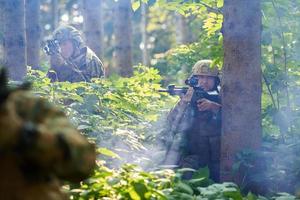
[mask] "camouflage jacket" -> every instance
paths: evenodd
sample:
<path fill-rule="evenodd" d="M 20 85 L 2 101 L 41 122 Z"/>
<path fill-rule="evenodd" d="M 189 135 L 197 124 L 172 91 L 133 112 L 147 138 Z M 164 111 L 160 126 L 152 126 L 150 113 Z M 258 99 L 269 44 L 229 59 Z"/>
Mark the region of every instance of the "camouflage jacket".
<path fill-rule="evenodd" d="M 199 115 L 193 117 L 193 109 L 190 103 L 193 93 L 193 89 L 189 88 L 187 92 L 180 100 L 170 112 L 167 117 L 167 128 L 163 131 L 167 136 L 165 137 L 169 138 L 166 155 L 164 163 L 170 165 L 178 164 L 182 151 L 185 151 L 189 143 L 187 140 L 196 140 L 201 137 L 220 136 L 221 132 L 221 112 L 215 113 L 208 111 L 203 112 Z M 216 102 L 220 104 L 220 101 Z"/>
<path fill-rule="evenodd" d="M 99 78 L 104 76 L 104 70 L 103 65 L 101 61 L 91 49 L 87 47 L 83 47 L 80 51 L 79 55 L 75 56 L 63 61 L 63 64 L 57 64 L 56 60 L 63 59 L 58 57 L 61 56 L 56 54 L 51 56 L 50 60 L 51 64 L 51 67 L 47 75 L 53 81 L 62 81 L 77 82 L 84 81 L 89 82 L 93 78 Z"/>
<path fill-rule="evenodd" d="M 210 111 L 201 112 L 200 114 L 194 115 L 194 109 L 190 103 L 191 97 L 193 95 L 193 91 L 194 90 L 190 89 L 185 96 L 184 95 L 181 99 L 171 111 L 169 114 L 167 119 L 173 133 L 180 132 L 191 132 L 189 131 L 197 132 L 197 135 L 202 136 L 207 136 L 220 135 L 220 132 L 219 132 L 221 124 L 221 112 L 214 113 Z M 216 103 L 221 103 L 220 97 L 216 98 Z"/>
<path fill-rule="evenodd" d="M 59 109 L 42 98 L 36 97 L 28 91 L 20 90 L 11 92 L 7 95 L 6 100 L 0 103 L 0 157 L 1 161 L 0 170 L 0 192 L 1 198 L 19 200 L 33 200 L 37 199 L 54 200 L 66 199 L 64 194 L 60 190 L 60 185 L 58 180 L 79 181 L 87 177 L 93 170 L 95 163 L 95 147 L 86 140 L 69 121 L 64 113 Z"/>

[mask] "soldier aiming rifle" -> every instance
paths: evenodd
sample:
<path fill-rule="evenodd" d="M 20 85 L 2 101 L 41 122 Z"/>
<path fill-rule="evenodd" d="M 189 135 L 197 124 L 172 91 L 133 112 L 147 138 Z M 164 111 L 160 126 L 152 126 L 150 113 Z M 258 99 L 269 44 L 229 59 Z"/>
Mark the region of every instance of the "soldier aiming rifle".
<path fill-rule="evenodd" d="M 80 32 L 71 26 L 62 26 L 55 30 L 51 39 L 46 41 L 46 45 L 44 48 L 45 53 L 50 56 L 50 63 L 51 67 L 47 75 L 52 81 L 61 81 L 78 82 L 82 81 L 89 82 L 93 78 L 99 78 L 104 76 L 104 72 L 103 65 L 101 61 L 91 49 L 85 45 L 81 36 Z"/>
<path fill-rule="evenodd" d="M 176 165 L 179 167 L 186 167 L 194 169 L 198 169 L 202 167 L 208 166 L 210 170 L 210 177 L 215 181 L 219 181 L 220 146 L 221 116 L 221 102 L 218 87 L 220 83 L 219 74 L 217 66 L 212 66 L 212 62 L 209 60 L 200 60 L 193 66 L 192 74 L 186 82 L 189 87 L 178 88 L 175 86 L 169 86 L 167 90 L 160 90 L 163 92 L 167 92 L 173 95 L 179 95 L 181 98 L 177 105 L 172 109 L 167 118 L 168 124 L 167 134 L 171 134 L 172 142 L 168 145 L 164 163 L 168 165 Z M 191 178 L 190 173 L 185 177 Z"/>

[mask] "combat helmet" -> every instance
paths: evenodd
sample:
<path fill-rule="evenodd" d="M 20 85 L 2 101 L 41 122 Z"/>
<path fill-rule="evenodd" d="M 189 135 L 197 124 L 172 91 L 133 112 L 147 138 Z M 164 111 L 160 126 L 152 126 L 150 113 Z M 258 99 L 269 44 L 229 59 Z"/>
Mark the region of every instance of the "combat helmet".
<path fill-rule="evenodd" d="M 81 34 L 78 30 L 71 26 L 64 25 L 57 28 L 54 32 L 52 38 L 60 43 L 67 40 L 72 40 L 77 47 L 79 47 L 83 46 L 83 40 Z"/>
<path fill-rule="evenodd" d="M 210 60 L 200 60 L 193 66 L 192 71 L 192 76 L 202 75 L 209 76 L 218 77 L 219 73 L 218 67 L 215 65 L 212 66 L 212 61 Z"/>

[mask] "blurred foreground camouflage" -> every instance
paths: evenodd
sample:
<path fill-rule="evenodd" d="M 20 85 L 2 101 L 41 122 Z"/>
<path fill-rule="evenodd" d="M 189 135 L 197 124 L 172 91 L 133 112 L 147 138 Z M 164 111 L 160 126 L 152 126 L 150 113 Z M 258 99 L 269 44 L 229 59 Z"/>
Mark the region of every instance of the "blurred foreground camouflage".
<path fill-rule="evenodd" d="M 1 198 L 8 200 L 12 199 L 17 200 L 33 200 L 37 199 L 52 200 L 56 200 L 67 199 L 67 197 L 61 190 L 60 186 L 60 181 L 65 181 L 78 182 L 88 177 L 94 168 L 96 155 L 94 145 L 89 143 L 76 129 L 69 121 L 64 113 L 58 108 L 54 106 L 44 99 L 33 95 L 29 92 L 30 84 L 24 83 L 15 87 L 9 87 L 7 81 L 5 70 L 2 69 L 0 73 L 0 158 L 1 162 L 0 169 L 0 194 Z"/>

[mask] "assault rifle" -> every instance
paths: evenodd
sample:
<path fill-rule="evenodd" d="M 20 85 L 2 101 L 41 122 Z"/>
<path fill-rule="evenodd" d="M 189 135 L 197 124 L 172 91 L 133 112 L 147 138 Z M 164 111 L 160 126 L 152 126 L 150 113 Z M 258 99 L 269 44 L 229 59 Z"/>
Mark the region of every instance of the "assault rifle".
<path fill-rule="evenodd" d="M 162 92 L 166 92 L 173 96 L 181 96 L 185 95 L 188 89 L 188 87 L 178 87 L 173 84 L 169 85 L 168 85 L 167 89 L 162 89 L 157 91 Z"/>
<path fill-rule="evenodd" d="M 200 112 L 197 107 L 197 101 L 204 98 L 214 102 L 220 103 L 219 97 L 219 93 L 217 91 L 207 92 L 205 90 L 204 91 L 202 87 L 198 86 L 198 81 L 197 77 L 194 76 L 184 82 L 186 83 L 185 84 L 191 87 L 193 87 L 194 90 L 190 103 L 193 109 L 195 115 L 198 115 Z M 187 92 L 189 87 L 178 87 L 174 85 L 170 85 L 164 90 L 159 90 L 159 92 L 166 92 L 173 96 L 177 95 L 181 97 L 185 95 Z"/>

